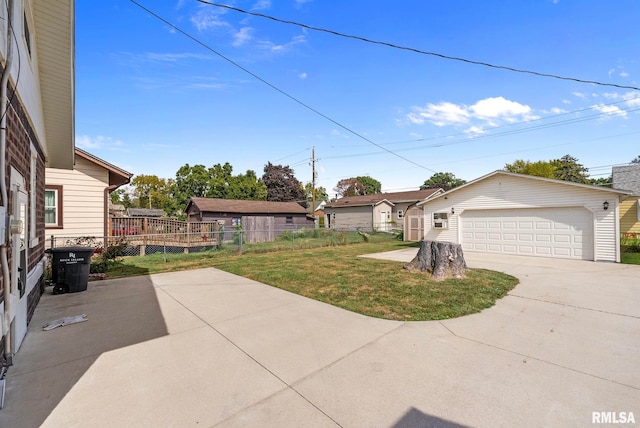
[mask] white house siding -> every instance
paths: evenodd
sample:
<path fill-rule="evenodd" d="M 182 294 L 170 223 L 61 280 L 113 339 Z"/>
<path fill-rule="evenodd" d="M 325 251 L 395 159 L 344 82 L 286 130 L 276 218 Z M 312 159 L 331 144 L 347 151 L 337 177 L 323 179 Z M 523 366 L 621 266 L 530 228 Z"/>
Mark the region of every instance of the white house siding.
<path fill-rule="evenodd" d="M 520 177 L 502 174 L 496 174 L 423 204 L 425 223 L 425 239 L 462 243 L 462 238 L 459 223 L 460 215 L 466 210 L 483 210 L 561 207 L 583 207 L 594 214 L 594 250 L 594 260 L 619 261 L 618 244 L 619 235 L 616 230 L 615 218 L 618 208 L 618 195 L 612 192 L 567 184 L 543 181 L 534 178 Z M 433 229 L 431 219 L 434 212 L 449 212 L 449 228 L 445 230 Z M 609 209 L 604 212 L 603 201 L 609 201 Z M 453 208 L 454 214 L 450 214 Z"/>
<path fill-rule="evenodd" d="M 77 155 L 75 170 L 67 170 L 51 168 L 47 168 L 45 180 L 46 185 L 55 185 L 62 186 L 63 202 L 63 229 L 46 229 L 46 239 L 50 240 L 51 235 L 62 237 L 93 236 L 100 237 L 104 236 L 104 190 L 109 184 L 109 172 L 104 168 Z"/>

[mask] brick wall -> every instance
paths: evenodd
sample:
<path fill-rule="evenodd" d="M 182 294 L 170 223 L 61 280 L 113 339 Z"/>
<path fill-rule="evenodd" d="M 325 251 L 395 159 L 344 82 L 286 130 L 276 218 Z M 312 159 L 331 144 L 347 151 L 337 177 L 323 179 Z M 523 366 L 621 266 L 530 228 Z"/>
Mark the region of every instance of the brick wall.
<path fill-rule="evenodd" d="M 9 95 L 11 102 L 6 116 L 7 120 L 6 163 L 8 168 L 5 172 L 8 194 L 8 200 L 1 203 L 7 207 L 7 213 L 13 212 L 13 198 L 10 186 L 11 167 L 15 168 L 24 178 L 28 193 L 36 191 L 36 235 L 39 241 L 35 247 L 29 248 L 29 257 L 28 270 L 30 271 L 41 261 L 44 254 L 44 241 L 45 237 L 44 214 L 45 158 L 24 108 L 10 90 Z M 28 296 L 29 320 L 36 306 L 44 289 L 44 278 L 39 278 L 39 283 Z M 36 148 L 38 156 L 36 164 L 36 189 L 31 189 L 31 144 Z M 3 298 L 2 290 L 5 285 L 1 274 L 0 276 L 0 302 Z M 12 251 L 10 246 L 8 250 L 9 260 L 9 266 L 11 266 Z M 29 232 L 29 225 L 24 225 L 25 229 Z"/>

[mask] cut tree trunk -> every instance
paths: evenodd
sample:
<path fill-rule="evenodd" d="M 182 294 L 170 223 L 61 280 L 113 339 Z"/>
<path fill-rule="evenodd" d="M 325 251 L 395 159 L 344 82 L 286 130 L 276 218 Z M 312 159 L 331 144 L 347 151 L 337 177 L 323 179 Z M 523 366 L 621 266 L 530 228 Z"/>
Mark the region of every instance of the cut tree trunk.
<path fill-rule="evenodd" d="M 450 242 L 428 241 L 422 240 L 417 256 L 413 260 L 405 265 L 404 268 L 411 272 L 429 272 L 435 280 L 441 281 L 448 277 L 463 278 L 467 267 L 464 257 L 461 245 Z"/>

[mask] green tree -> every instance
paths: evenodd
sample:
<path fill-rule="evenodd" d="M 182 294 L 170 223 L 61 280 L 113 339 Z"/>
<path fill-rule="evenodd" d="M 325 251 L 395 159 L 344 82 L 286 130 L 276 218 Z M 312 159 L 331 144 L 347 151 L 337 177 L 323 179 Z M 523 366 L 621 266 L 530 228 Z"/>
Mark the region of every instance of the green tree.
<path fill-rule="evenodd" d="M 131 191 L 128 186 L 126 187 L 121 187 L 117 189 L 110 193 L 110 200 L 112 204 L 122 205 L 126 208 L 130 208 L 133 207 L 133 201 L 131 200 L 130 191 Z"/>
<path fill-rule="evenodd" d="M 640 163 L 640 156 L 638 156 L 632 160 L 631 159 L 631 163 L 636 164 Z"/>
<path fill-rule="evenodd" d="M 321 186 L 315 187 L 315 197 L 316 205 L 323 201 L 328 202 L 329 200 L 329 196 L 325 188 Z M 304 184 L 304 189 L 306 197 L 307 203 L 311 204 L 313 197 L 312 192 L 313 194 L 313 185 L 310 181 Z"/>
<path fill-rule="evenodd" d="M 606 178 L 602 177 L 595 179 L 590 179 L 589 182 L 592 185 L 611 188 L 612 186 L 612 176 L 610 176 Z"/>
<path fill-rule="evenodd" d="M 446 191 L 451 189 L 462 185 L 466 183 L 466 181 L 462 179 L 456 178 L 454 174 L 449 172 L 439 172 L 434 174 L 421 185 L 420 188 L 422 190 L 440 188 Z"/>
<path fill-rule="evenodd" d="M 275 165 L 268 161 L 264 168 L 264 173 L 262 177 L 262 181 L 267 189 L 267 201 L 292 202 L 306 202 L 306 197 L 302 183 L 295 177 L 294 172 L 289 166 Z"/>
<path fill-rule="evenodd" d="M 548 161 L 540 161 L 532 162 L 528 160 L 517 160 L 510 164 L 506 164 L 504 168 L 507 171 L 521 174 L 530 175 L 548 178 L 556 178 L 556 171 L 558 164 L 556 160 Z"/>
<path fill-rule="evenodd" d="M 363 195 L 377 194 L 381 192 L 381 183 L 377 180 L 369 176 L 356 176 L 356 181 L 361 184 L 364 189 Z"/>
<path fill-rule="evenodd" d="M 165 179 L 152 175 L 146 175 L 142 174 L 134 177 L 131 182 L 132 191 L 135 201 L 135 206 L 142 208 L 162 208 L 165 204 L 167 198 L 170 198 L 170 188 Z"/>
<path fill-rule="evenodd" d="M 255 172 L 251 170 L 247 170 L 246 174 L 240 174 L 229 178 L 227 193 L 225 197 L 229 199 L 256 200 L 267 200 L 267 186 L 257 177 Z"/>
<path fill-rule="evenodd" d="M 589 184 L 590 182 L 588 175 L 588 169 L 578 162 L 579 161 L 568 154 L 557 160 L 557 167 L 555 171 L 555 178 L 561 180 L 578 183 Z"/>

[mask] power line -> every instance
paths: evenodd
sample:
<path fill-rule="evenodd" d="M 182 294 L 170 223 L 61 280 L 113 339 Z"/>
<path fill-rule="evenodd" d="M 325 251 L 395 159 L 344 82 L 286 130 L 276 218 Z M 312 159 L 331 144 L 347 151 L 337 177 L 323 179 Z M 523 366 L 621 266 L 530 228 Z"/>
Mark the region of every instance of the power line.
<path fill-rule="evenodd" d="M 243 71 L 264 84 L 319 116 L 338 126 L 346 131 L 379 148 L 386 152 L 418 167 L 435 173 L 435 171 L 420 164 L 408 158 L 402 156 L 378 144 L 339 122 L 333 119 L 288 93 L 237 63 L 185 31 L 134 0 L 129 0 L 134 4 L 159 20 L 216 55 Z"/>
<path fill-rule="evenodd" d="M 226 9 L 249 15 L 267 19 L 277 22 L 301 27 L 306 29 L 330 34 L 341 37 L 358 40 L 368 43 L 375 44 L 426 55 L 438 57 L 443 59 L 456 61 L 519 73 L 534 75 L 540 77 L 544 77 L 581 83 L 585 83 L 624 89 L 640 90 L 640 87 L 621 85 L 558 75 L 500 65 L 458 57 L 443 54 L 435 52 L 425 51 L 415 48 L 403 46 L 387 42 L 370 39 L 360 36 L 352 35 L 319 27 L 316 27 L 294 21 L 286 20 L 263 14 L 249 11 L 227 5 L 219 4 L 203 0 L 197 0 L 198 2 L 212 6 Z"/>

